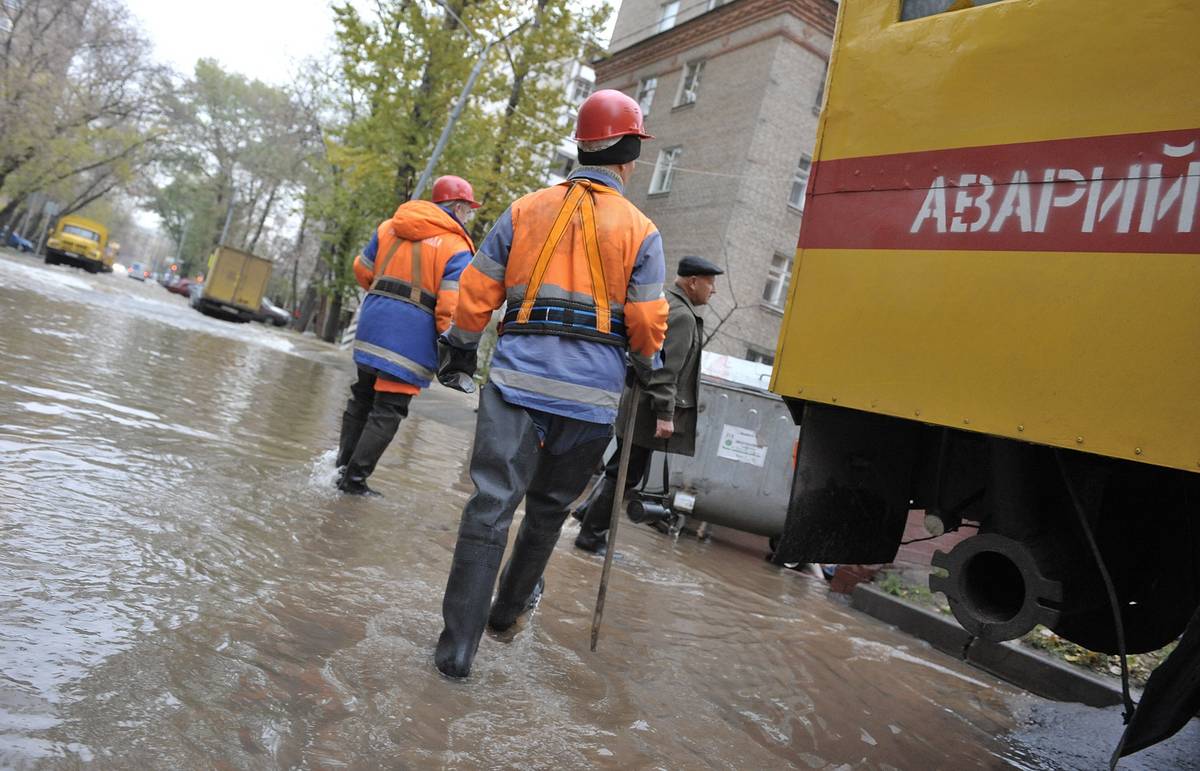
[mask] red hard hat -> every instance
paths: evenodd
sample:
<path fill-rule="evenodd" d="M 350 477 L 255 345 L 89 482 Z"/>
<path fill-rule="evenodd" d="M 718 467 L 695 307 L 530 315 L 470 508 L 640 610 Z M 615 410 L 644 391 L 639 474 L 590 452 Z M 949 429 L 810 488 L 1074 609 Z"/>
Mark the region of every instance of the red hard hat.
<path fill-rule="evenodd" d="M 463 178 L 452 175 L 446 175 L 438 178 L 434 181 L 432 189 L 432 201 L 436 203 L 459 200 L 468 202 L 472 208 L 479 208 L 482 204 L 474 200 L 473 190 L 471 185 Z"/>
<path fill-rule="evenodd" d="M 654 139 L 644 129 L 642 113 L 638 104 L 634 99 L 619 91 L 610 89 L 602 89 L 586 98 L 579 108 L 575 139 L 579 141 L 598 141 L 628 135 L 634 135 L 644 139 Z"/>

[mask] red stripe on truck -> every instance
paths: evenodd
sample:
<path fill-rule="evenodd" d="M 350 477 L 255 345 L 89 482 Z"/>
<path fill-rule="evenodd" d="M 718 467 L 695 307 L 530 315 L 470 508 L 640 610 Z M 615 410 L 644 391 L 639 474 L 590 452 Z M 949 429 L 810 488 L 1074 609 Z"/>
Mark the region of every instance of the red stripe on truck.
<path fill-rule="evenodd" d="M 995 251 L 1062 251 L 1153 253 L 1200 253 L 1200 130 L 1196 129 L 1001 145 L 821 161 L 814 165 L 799 242 L 801 248 Z"/>

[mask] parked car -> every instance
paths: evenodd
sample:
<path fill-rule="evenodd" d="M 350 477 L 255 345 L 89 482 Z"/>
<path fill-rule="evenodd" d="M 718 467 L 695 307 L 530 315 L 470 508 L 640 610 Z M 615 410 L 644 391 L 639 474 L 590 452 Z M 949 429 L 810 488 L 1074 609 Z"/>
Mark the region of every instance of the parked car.
<path fill-rule="evenodd" d="M 195 282 L 186 277 L 182 277 L 170 282 L 166 286 L 167 291 L 186 297 L 190 297 L 191 291 L 191 287 Z"/>
<path fill-rule="evenodd" d="M 7 240 L 7 245 L 22 252 L 32 252 L 34 249 L 34 244 L 30 241 L 14 231 L 9 233 Z"/>
<path fill-rule="evenodd" d="M 286 326 L 291 321 L 291 314 L 284 309 L 276 305 L 264 297 L 260 304 L 260 310 L 255 320 L 265 323 L 270 323 L 278 327 Z"/>

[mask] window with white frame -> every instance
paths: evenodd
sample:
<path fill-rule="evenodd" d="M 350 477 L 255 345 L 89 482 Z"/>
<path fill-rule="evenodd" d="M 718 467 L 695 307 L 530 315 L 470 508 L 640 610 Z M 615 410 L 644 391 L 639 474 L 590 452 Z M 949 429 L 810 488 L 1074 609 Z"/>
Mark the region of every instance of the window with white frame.
<path fill-rule="evenodd" d="M 794 173 L 788 201 L 789 206 L 802 212 L 804 207 L 805 195 L 811 168 L 811 156 L 803 154 Z"/>
<path fill-rule="evenodd" d="M 786 254 L 776 253 L 772 256 L 768 271 L 768 277 L 763 289 L 762 301 L 767 305 L 778 309 L 782 309 L 786 301 L 793 256 Z"/>
<path fill-rule="evenodd" d="M 775 353 L 754 345 L 748 345 L 745 356 L 746 360 L 773 366 L 775 361 Z"/>
<path fill-rule="evenodd" d="M 640 80 L 636 99 L 642 112 L 643 118 L 649 115 L 657 86 L 657 77 L 649 77 Z"/>
<path fill-rule="evenodd" d="M 675 169 L 683 148 L 677 146 L 659 151 L 648 194 L 668 193 L 671 189 Z"/>
<path fill-rule="evenodd" d="M 577 77 L 573 81 L 572 85 L 571 98 L 577 105 L 590 96 L 594 88 L 593 82 L 585 78 Z"/>
<path fill-rule="evenodd" d="M 696 103 L 701 76 L 704 66 L 704 60 L 698 60 L 685 64 L 684 73 L 680 83 L 680 88 L 676 99 L 675 107 Z"/>
<path fill-rule="evenodd" d="M 723 4 L 723 0 L 708 0 L 706 7 L 706 11 L 711 11 Z"/>
<path fill-rule="evenodd" d="M 679 0 L 671 0 L 673 1 L 662 4 L 661 9 L 661 13 L 657 31 L 661 33 L 674 27 L 680 4 Z"/>

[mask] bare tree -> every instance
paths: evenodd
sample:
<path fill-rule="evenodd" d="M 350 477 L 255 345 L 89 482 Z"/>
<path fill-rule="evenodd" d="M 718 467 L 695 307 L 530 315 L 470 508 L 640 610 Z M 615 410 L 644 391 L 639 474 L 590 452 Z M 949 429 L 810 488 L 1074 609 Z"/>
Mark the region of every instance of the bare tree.
<path fill-rule="evenodd" d="M 25 0 L 15 3 L 0 3 L 0 192 L 8 201 L 0 215 L 2 221 L 32 192 L 48 190 L 75 209 L 110 189 L 148 159 L 153 145 L 162 134 L 159 105 L 166 71 L 148 59 L 149 44 L 136 29 L 124 7 L 115 0 Z"/>

